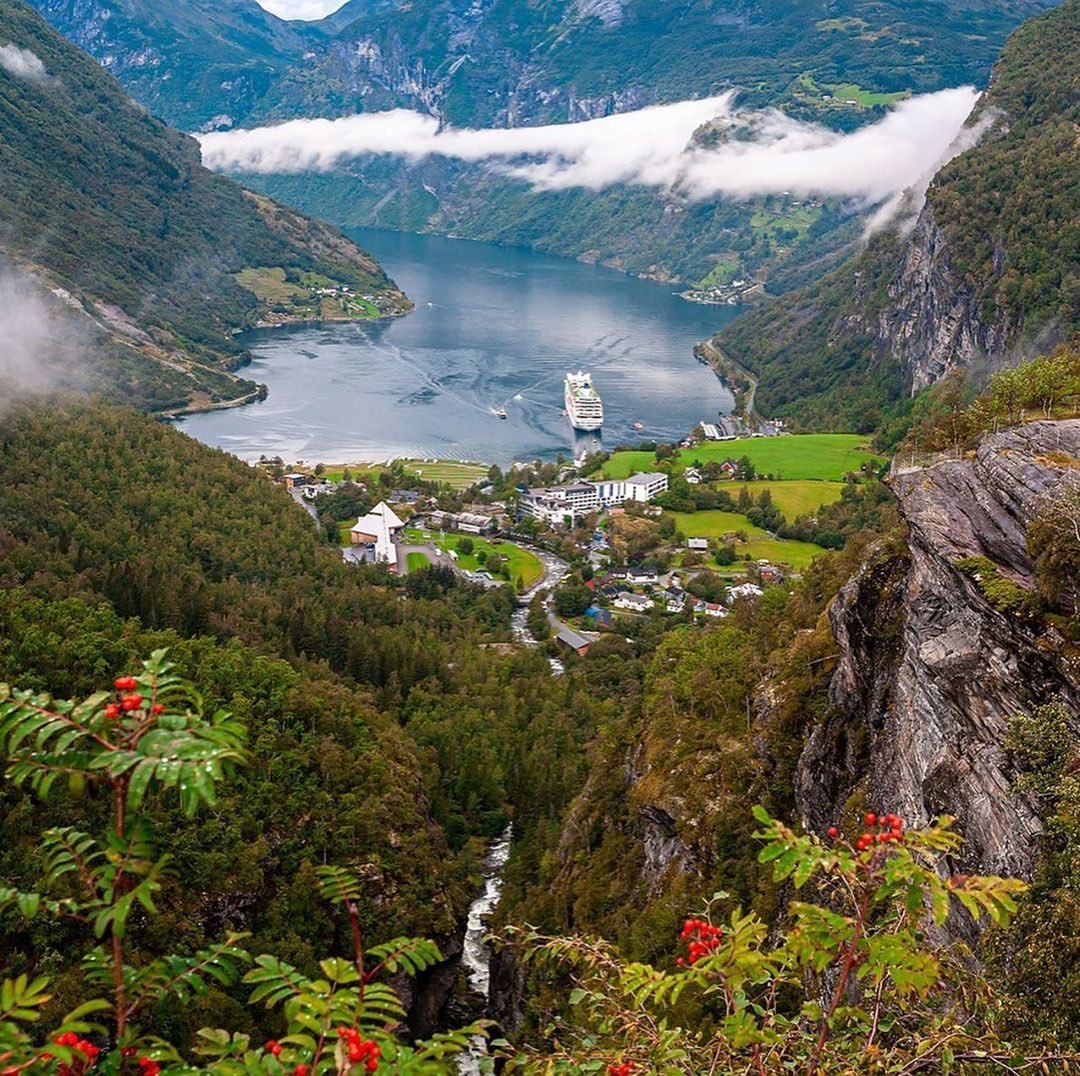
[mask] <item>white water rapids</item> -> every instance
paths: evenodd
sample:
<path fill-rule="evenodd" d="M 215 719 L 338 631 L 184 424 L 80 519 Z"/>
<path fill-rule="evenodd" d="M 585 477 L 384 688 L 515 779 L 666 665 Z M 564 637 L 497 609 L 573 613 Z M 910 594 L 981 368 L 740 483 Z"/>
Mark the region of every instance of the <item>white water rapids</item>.
<path fill-rule="evenodd" d="M 470 905 L 463 946 L 462 961 L 466 971 L 469 987 L 489 1000 L 491 948 L 485 940 L 488 930 L 488 921 L 498 904 L 503 887 L 502 872 L 509 858 L 513 828 L 509 824 L 505 831 L 491 846 L 485 859 L 483 871 L 484 885 L 482 892 Z M 486 1039 L 479 1036 L 474 1038 L 470 1049 L 458 1058 L 458 1072 L 464 1076 L 477 1076 L 481 1073 L 480 1059 L 487 1055 Z"/>

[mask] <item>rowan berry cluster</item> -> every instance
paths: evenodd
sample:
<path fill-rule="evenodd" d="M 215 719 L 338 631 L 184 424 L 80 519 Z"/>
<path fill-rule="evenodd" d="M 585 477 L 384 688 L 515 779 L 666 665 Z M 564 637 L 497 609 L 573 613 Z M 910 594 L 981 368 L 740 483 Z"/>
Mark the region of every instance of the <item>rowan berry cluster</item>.
<path fill-rule="evenodd" d="M 109 720 L 116 720 L 126 713 L 130 713 L 139 709 L 143 706 L 145 700 L 143 695 L 137 691 L 138 683 L 135 677 L 129 676 L 124 676 L 114 679 L 114 687 L 120 694 L 119 700 L 108 703 L 104 708 L 105 717 Z M 150 713 L 156 716 L 164 713 L 165 707 L 159 703 L 154 703 L 149 707 Z"/>
<path fill-rule="evenodd" d="M 627 1062 L 609 1064 L 607 1068 L 607 1073 L 611 1076 L 629 1076 L 633 1068 L 633 1061 L 625 1061 Z"/>
<path fill-rule="evenodd" d="M 138 1059 L 138 1065 L 141 1071 L 141 1076 L 159 1076 L 160 1070 L 160 1065 L 154 1060 L 148 1057 L 143 1056 Z"/>
<path fill-rule="evenodd" d="M 62 1064 L 58 1066 L 59 1076 L 75 1076 L 82 1073 L 95 1064 L 100 1048 L 86 1040 L 82 1039 L 74 1032 L 65 1032 L 52 1040 L 58 1045 L 69 1047 L 82 1054 L 83 1058 L 73 1058 L 72 1064 Z"/>
<path fill-rule="evenodd" d="M 693 965 L 697 960 L 714 952 L 720 944 L 723 933 L 723 929 L 700 919 L 687 919 L 684 923 L 680 936 L 681 940 L 688 943 L 688 953 L 685 959 L 681 957 L 676 959 L 676 963 L 679 967 L 688 964 Z"/>
<path fill-rule="evenodd" d="M 338 1028 L 337 1035 L 346 1045 L 348 1059 L 351 1064 L 358 1064 L 363 1062 L 367 1072 L 373 1072 L 377 1070 L 382 1049 L 372 1040 L 363 1040 L 357 1030 L 349 1028 Z"/>
<path fill-rule="evenodd" d="M 891 812 L 880 816 L 872 812 L 867 812 L 862 819 L 867 828 L 857 839 L 854 846 L 858 852 L 864 852 L 876 844 L 882 845 L 892 842 L 902 842 L 904 835 L 904 823 L 902 817 Z M 826 833 L 832 840 L 840 836 L 840 829 L 835 826 L 830 826 Z"/>

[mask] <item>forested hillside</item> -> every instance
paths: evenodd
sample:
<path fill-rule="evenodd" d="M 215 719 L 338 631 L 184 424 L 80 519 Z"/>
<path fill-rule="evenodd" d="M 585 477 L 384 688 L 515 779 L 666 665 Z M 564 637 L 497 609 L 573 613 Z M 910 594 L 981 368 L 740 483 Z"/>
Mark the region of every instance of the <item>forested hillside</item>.
<path fill-rule="evenodd" d="M 1023 26 L 1010 39 L 971 123 L 990 120 L 991 126 L 979 145 L 956 158 L 937 175 L 909 239 L 886 233 L 873 238 L 864 252 L 822 281 L 738 320 L 716 337 L 717 346 L 760 378 L 756 404 L 763 413 L 786 416 L 809 428 L 873 429 L 907 397 L 957 366 L 1000 367 L 1069 337 L 1080 328 L 1080 155 L 1074 129 L 1080 120 L 1080 94 L 1076 93 L 1080 2 L 1070 0 Z"/>
<path fill-rule="evenodd" d="M 205 124 L 230 126 L 239 121 L 323 32 L 307 23 L 289 24 L 266 11 L 253 0 L 157 0 L 133 5 L 129 0 L 105 0 L 87 5 L 86 0 L 34 0 L 34 5 L 77 46 L 104 61 L 104 65 L 156 115 L 185 131 L 201 128 Z"/>
<path fill-rule="evenodd" d="M 467 0 L 428 0 L 403 6 L 362 0 L 311 26 L 278 26 L 308 40 L 304 51 L 284 59 L 268 36 L 263 15 L 240 18 L 234 3 L 218 11 L 199 4 L 196 19 L 164 0 L 36 0 L 37 5 L 64 33 L 94 54 L 143 102 L 169 121 L 208 129 L 408 107 L 458 126 L 518 126 L 575 121 L 738 88 L 745 108 L 780 107 L 791 116 L 848 131 L 876 120 L 904 96 L 966 84 L 982 85 L 1007 33 L 1024 18 L 1045 9 L 1053 0 L 950 4 L 778 2 L 752 3 L 711 0 L 695 5 L 621 0 L 585 5 L 567 2 L 534 6 L 509 0 L 478 6 Z M 784 196 L 743 202 L 691 201 L 677 193 L 626 184 L 603 190 L 535 191 L 486 164 L 366 157 L 327 174 L 241 176 L 244 183 L 343 227 L 369 226 L 448 233 L 598 261 L 624 271 L 667 279 L 721 283 L 751 274 L 779 294 L 829 269 L 858 231 L 842 201 L 808 205 Z M 247 56 L 258 75 L 285 62 L 286 70 L 255 100 L 249 91 L 257 75 L 211 80 L 222 61 L 222 42 L 231 44 L 230 64 Z M 194 49 L 211 32 L 216 41 L 195 58 Z"/>
<path fill-rule="evenodd" d="M 499 833 L 512 810 L 524 862 L 536 862 L 549 844 L 563 808 L 584 779 L 584 744 L 618 707 L 621 680 L 602 685 L 574 672 L 554 687 L 546 658 L 523 650 L 507 655 L 479 644 L 509 639 L 509 593 L 470 587 L 422 572 L 402 587 L 379 571 L 348 568 L 287 494 L 246 465 L 125 408 L 51 400 L 47 407 L 9 409 L 0 418 L 0 680 L 70 694 L 86 692 L 157 647 L 166 646 L 184 674 L 197 679 L 209 705 L 226 705 L 250 725 L 252 758 L 214 815 L 193 828 L 163 804 L 156 808 L 159 831 L 182 848 L 186 889 L 169 896 L 166 931 L 140 940 L 153 953 L 179 940 L 193 949 L 225 928 L 253 930 L 260 945 L 307 969 L 331 948 L 332 927 L 311 910 L 311 870 L 328 859 L 365 867 L 381 894 L 364 923 L 373 943 L 403 930 L 440 937 L 452 957 L 466 895 L 465 878 L 478 865 L 472 836 Z M 33 875 L 32 801 L 5 786 L 0 871 L 8 879 Z M 38 969 L 53 944 L 36 926 L 9 936 L 6 965 Z M 417 999 L 416 1026 L 429 1026 L 452 984 L 453 977 Z M 54 958 L 49 966 L 63 977 L 61 1001 L 71 1001 L 83 989 L 71 958 Z M 61 797 L 41 815 L 58 824 L 87 809 Z"/>
<path fill-rule="evenodd" d="M 148 115 L 98 66 L 63 40 L 24 0 L 12 0 L 0 9 L 0 40 L 21 53 L 24 70 L 0 65 L 0 253 L 6 252 L 22 271 L 38 270 L 50 287 L 63 287 L 72 297 L 68 304 L 125 344 L 129 368 L 111 367 L 125 396 L 156 408 L 249 396 L 256 387 L 228 375 L 247 355 L 231 334 L 256 321 L 266 307 L 233 277 L 244 268 L 280 267 L 294 274 L 313 272 L 371 294 L 387 313 L 403 311 L 408 304 L 376 264 L 335 230 L 281 208 L 200 167 L 197 144 Z"/>

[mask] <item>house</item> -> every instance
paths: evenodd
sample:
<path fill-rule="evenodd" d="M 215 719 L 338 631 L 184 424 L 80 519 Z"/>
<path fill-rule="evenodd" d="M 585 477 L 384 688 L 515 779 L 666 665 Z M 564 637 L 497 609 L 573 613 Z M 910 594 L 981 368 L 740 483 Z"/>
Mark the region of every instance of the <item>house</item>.
<path fill-rule="evenodd" d="M 762 582 L 769 583 L 778 583 L 783 581 L 784 576 L 782 571 L 778 566 L 772 565 L 767 565 L 759 568 L 759 574 Z"/>
<path fill-rule="evenodd" d="M 680 613 L 684 610 L 686 602 L 686 592 L 670 590 L 664 591 L 665 605 L 666 611 L 670 613 Z"/>
<path fill-rule="evenodd" d="M 494 530 L 496 526 L 494 518 L 476 513 L 464 512 L 452 517 L 457 530 L 467 533 L 480 535 Z"/>
<path fill-rule="evenodd" d="M 657 574 L 655 568 L 639 567 L 634 567 L 627 570 L 626 578 L 628 583 L 635 585 L 655 584 L 657 579 Z"/>
<path fill-rule="evenodd" d="M 715 424 L 702 422 L 701 426 L 703 437 L 707 440 L 718 440 L 722 437 L 720 431 Z"/>
<path fill-rule="evenodd" d="M 720 469 L 726 479 L 734 479 L 739 474 L 740 468 L 738 463 L 733 459 L 729 458 L 720 463 Z"/>
<path fill-rule="evenodd" d="M 359 519 L 357 524 L 350 531 L 350 541 L 353 546 L 365 545 L 374 562 L 397 566 L 397 550 L 393 542 L 405 525 L 385 502 L 380 502 L 371 512 Z"/>
<path fill-rule="evenodd" d="M 396 489 L 391 491 L 389 498 L 390 503 L 403 503 L 409 505 L 415 504 L 419 501 L 421 496 L 418 492 L 407 490 Z"/>
<path fill-rule="evenodd" d="M 729 596 L 732 601 L 742 598 L 760 598 L 764 593 L 762 588 L 753 583 L 744 583 L 729 590 Z"/>
<path fill-rule="evenodd" d="M 688 484 L 695 485 L 702 483 L 702 476 L 700 471 L 694 467 L 688 467 L 684 473 L 684 477 Z"/>
<path fill-rule="evenodd" d="M 585 615 L 596 623 L 600 627 L 610 628 L 613 624 L 613 616 L 609 610 L 594 605 L 586 609 Z"/>
<path fill-rule="evenodd" d="M 720 618 L 726 617 L 728 613 L 727 609 L 722 605 L 718 603 L 705 603 L 704 608 L 705 615 Z"/>
<path fill-rule="evenodd" d="M 300 488 L 306 486 L 309 480 L 309 476 L 302 473 L 291 473 L 283 475 L 283 481 L 287 489 Z"/>
<path fill-rule="evenodd" d="M 640 613 L 648 611 L 652 607 L 652 602 L 647 596 L 634 594 L 626 591 L 621 591 L 615 599 L 613 604 L 618 608 Z"/>
<path fill-rule="evenodd" d="M 709 542 L 707 538 L 701 537 L 692 537 L 687 539 L 687 547 L 689 550 L 702 551 L 707 551 L 709 547 Z"/>
<path fill-rule="evenodd" d="M 556 638 L 560 644 L 574 651 L 580 656 L 587 654 L 592 641 L 567 627 L 563 627 L 556 635 Z"/>

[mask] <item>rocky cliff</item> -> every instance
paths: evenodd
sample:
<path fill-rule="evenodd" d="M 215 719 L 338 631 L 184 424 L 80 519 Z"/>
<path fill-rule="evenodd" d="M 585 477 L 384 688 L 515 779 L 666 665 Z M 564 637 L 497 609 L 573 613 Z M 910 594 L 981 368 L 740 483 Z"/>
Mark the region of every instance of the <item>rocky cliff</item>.
<path fill-rule="evenodd" d="M 906 388 L 913 394 L 938 381 L 956 367 L 967 367 L 984 357 L 994 369 L 1004 365 L 1011 333 L 1000 311 L 987 325 L 974 288 L 966 284 L 953 265 L 952 251 L 934 216 L 932 206 L 924 206 L 911 237 L 905 246 L 900 266 L 888 288 L 888 305 L 877 315 L 878 354 L 904 368 Z M 998 262 L 1004 261 L 1004 253 L 999 251 Z"/>
<path fill-rule="evenodd" d="M 891 480 L 910 531 L 906 551 L 868 559 L 861 571 L 844 586 L 829 610 L 839 658 L 829 689 L 831 712 L 813 731 L 800 759 L 796 780 L 796 801 L 804 825 L 820 831 L 844 813 L 866 806 L 897 811 L 916 825 L 942 813 L 955 816 L 966 839 L 963 867 L 1022 876 L 1030 872 L 1041 827 L 1033 804 L 1011 792 L 1012 772 L 1002 746 L 1008 718 L 1058 696 L 1080 709 L 1078 667 L 1059 636 L 1036 619 L 997 608 L 991 583 L 996 577 L 1033 590 L 1034 568 L 1026 550 L 1025 531 L 1040 497 L 1076 468 L 1080 459 L 1080 420 L 1038 423 L 985 436 L 971 458 L 943 461 L 926 468 L 898 469 Z"/>
<path fill-rule="evenodd" d="M 1080 110 L 1076 88 L 1080 65 L 1080 0 L 1069 0 L 1020 28 L 1009 40 L 970 124 L 987 128 L 979 144 L 950 163 L 937 175 L 888 291 L 888 302 L 877 318 L 878 357 L 901 364 L 907 388 L 913 393 L 940 379 L 952 368 L 983 361 L 992 370 L 1047 350 L 1080 328 L 1080 239 L 1074 225 L 1080 210 L 1080 193 L 1072 180 L 1080 164 L 1080 145 L 1075 137 Z"/>

